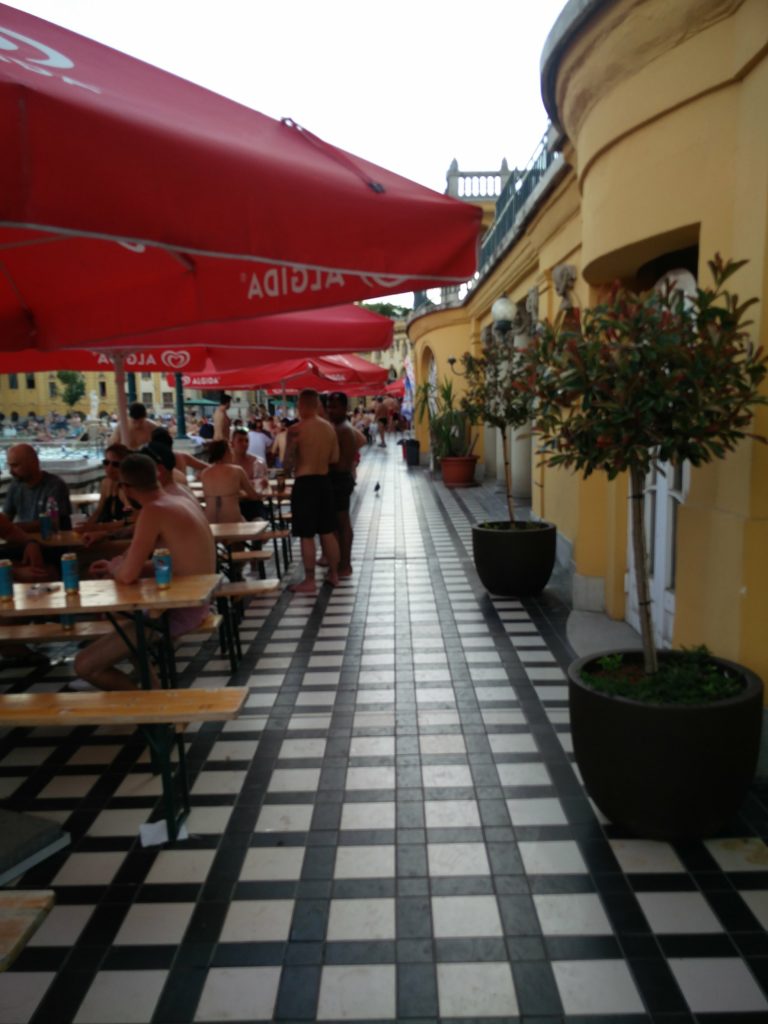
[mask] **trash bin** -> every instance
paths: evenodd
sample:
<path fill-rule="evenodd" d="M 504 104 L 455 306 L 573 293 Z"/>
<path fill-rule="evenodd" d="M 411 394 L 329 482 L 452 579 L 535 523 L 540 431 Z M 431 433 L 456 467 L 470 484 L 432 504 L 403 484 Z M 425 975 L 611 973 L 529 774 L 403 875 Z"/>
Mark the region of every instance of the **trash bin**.
<path fill-rule="evenodd" d="M 406 461 L 408 466 L 419 466 L 420 460 L 420 447 L 418 439 L 407 439 L 404 443 L 405 455 Z"/>

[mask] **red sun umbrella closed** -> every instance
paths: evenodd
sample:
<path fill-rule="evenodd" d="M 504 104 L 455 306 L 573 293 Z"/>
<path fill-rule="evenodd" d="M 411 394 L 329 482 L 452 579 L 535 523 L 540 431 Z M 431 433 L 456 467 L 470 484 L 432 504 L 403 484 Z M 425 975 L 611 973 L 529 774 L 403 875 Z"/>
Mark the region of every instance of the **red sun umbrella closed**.
<path fill-rule="evenodd" d="M 438 194 L 327 144 L 289 121 L 279 122 L 96 42 L 5 5 L 0 5 L 0 334 L 4 348 L 95 346 L 101 340 L 213 319 L 242 318 L 342 303 L 365 297 L 464 281 L 474 273 L 481 214 L 478 207 Z"/>

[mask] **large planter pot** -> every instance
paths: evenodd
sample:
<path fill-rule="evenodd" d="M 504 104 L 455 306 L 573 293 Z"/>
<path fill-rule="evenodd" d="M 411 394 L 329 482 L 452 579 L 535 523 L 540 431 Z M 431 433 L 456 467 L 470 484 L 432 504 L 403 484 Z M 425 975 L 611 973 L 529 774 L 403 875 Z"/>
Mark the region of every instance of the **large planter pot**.
<path fill-rule="evenodd" d="M 469 456 L 441 457 L 440 464 L 443 482 L 446 487 L 463 487 L 475 485 L 475 470 L 478 457 L 474 455 Z"/>
<path fill-rule="evenodd" d="M 542 522 L 505 522 L 474 525 L 472 529 L 474 563 L 481 581 L 490 593 L 502 596 L 519 597 L 532 596 L 541 592 L 548 582 L 554 567 L 556 552 L 556 526 Z"/>
<path fill-rule="evenodd" d="M 576 661 L 569 668 L 570 719 L 575 756 L 588 794 L 608 820 L 642 837 L 669 840 L 702 837 L 714 834 L 737 813 L 754 775 L 759 751 L 763 697 L 762 680 L 744 667 L 716 658 L 717 663 L 742 675 L 746 685 L 739 696 L 711 703 L 690 705 L 652 704 L 600 693 L 581 681 L 581 670 L 604 655 L 594 654 Z M 642 652 L 625 651 L 624 658 L 642 660 Z M 675 657 L 675 652 L 660 652 L 659 658 Z"/>

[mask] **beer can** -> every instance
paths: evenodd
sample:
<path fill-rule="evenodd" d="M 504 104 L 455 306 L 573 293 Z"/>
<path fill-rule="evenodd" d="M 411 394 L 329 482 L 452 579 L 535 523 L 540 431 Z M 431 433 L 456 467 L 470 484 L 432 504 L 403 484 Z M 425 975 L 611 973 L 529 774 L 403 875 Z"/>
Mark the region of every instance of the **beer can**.
<path fill-rule="evenodd" d="M 76 554 L 70 552 L 62 555 L 61 560 L 61 576 L 65 592 L 69 594 L 79 593 L 79 567 Z"/>
<path fill-rule="evenodd" d="M 157 548 L 153 553 L 153 561 L 156 583 L 159 589 L 165 589 L 170 586 L 172 578 L 172 557 L 170 551 L 166 548 Z"/>
<path fill-rule="evenodd" d="M 48 539 L 52 536 L 53 530 L 53 526 L 51 516 L 47 513 L 41 513 L 39 517 L 39 525 L 41 537 L 44 540 Z"/>
<path fill-rule="evenodd" d="M 63 630 L 73 630 L 75 625 L 75 616 L 71 615 L 61 615 L 60 618 L 60 624 Z"/>
<path fill-rule="evenodd" d="M 5 602 L 13 601 L 14 594 L 13 587 L 12 564 L 10 560 L 3 558 L 0 562 L 0 601 Z"/>

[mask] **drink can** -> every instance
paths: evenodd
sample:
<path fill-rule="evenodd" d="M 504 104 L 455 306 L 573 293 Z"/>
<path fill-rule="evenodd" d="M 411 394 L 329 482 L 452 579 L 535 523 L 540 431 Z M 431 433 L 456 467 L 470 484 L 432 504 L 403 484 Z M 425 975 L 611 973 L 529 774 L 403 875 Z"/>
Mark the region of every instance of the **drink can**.
<path fill-rule="evenodd" d="M 41 538 L 45 540 L 50 538 L 53 532 L 53 526 L 51 516 L 45 512 L 39 515 L 39 523 Z"/>
<path fill-rule="evenodd" d="M 286 486 L 286 477 L 284 473 L 277 473 L 277 482 L 276 489 L 278 494 L 284 493 Z"/>
<path fill-rule="evenodd" d="M 60 618 L 60 624 L 63 630 L 73 630 L 75 625 L 75 616 L 71 615 L 61 615 Z"/>
<path fill-rule="evenodd" d="M 76 554 L 72 553 L 64 553 L 61 558 L 61 576 L 65 592 L 69 594 L 79 593 L 79 568 Z"/>
<path fill-rule="evenodd" d="M 13 588 L 12 565 L 11 561 L 3 558 L 0 562 L 0 601 L 9 602 L 13 600 L 14 594 Z"/>
<path fill-rule="evenodd" d="M 159 589 L 165 589 L 170 586 L 172 579 L 172 559 L 170 551 L 165 548 L 157 548 L 153 553 L 153 560 L 156 583 Z"/>

